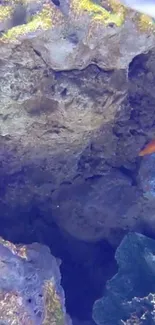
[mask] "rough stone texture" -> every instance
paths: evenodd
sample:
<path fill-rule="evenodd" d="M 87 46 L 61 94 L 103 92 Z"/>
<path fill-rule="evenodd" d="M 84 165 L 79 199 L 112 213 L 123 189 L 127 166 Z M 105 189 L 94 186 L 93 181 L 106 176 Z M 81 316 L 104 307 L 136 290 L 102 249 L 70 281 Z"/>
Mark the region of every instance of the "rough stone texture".
<path fill-rule="evenodd" d="M 130 233 L 124 237 L 124 238 L 120 245 L 117 249 L 115 257 L 118 264 L 118 273 L 109 281 L 107 283 L 106 289 L 103 297 L 95 302 L 93 310 L 93 318 L 98 325 L 116 325 L 123 324 L 130 325 L 155 324 L 154 301 L 155 285 L 154 281 L 155 271 L 155 261 L 154 257 L 155 247 L 155 241 L 140 234 L 136 233 Z"/>
<path fill-rule="evenodd" d="M 131 316 L 128 320 L 124 321 L 121 321 L 120 324 L 125 325 L 154 325 L 155 323 L 155 296 L 154 294 L 150 294 L 146 297 L 142 298 L 133 298 L 132 301 L 127 303 L 127 306 L 130 310 Z"/>
<path fill-rule="evenodd" d="M 52 221 L 56 222 L 60 227 L 78 239 L 94 241 L 107 237 L 115 246 L 129 229 L 142 229 L 141 221 L 151 203 L 143 195 L 143 189 L 137 176 L 140 163 L 137 154 L 148 138 L 155 136 L 154 121 L 154 65 L 155 59 L 153 47 L 155 38 L 153 21 L 147 17 L 126 9 L 117 1 L 111 1 L 108 8 L 104 9 L 105 4 L 101 2 L 102 7 L 89 1 L 62 1 L 59 7 L 50 2 L 39 1 L 37 9 L 31 6 L 27 0 L 24 7 L 30 20 L 27 24 L 18 26 L 14 24 L 5 28 L 0 40 L 1 55 L 0 60 L 0 205 L 1 212 L 2 234 L 6 238 L 13 235 L 11 229 L 15 231 L 18 240 L 25 236 L 25 231 L 29 238 L 38 230 L 38 236 L 41 236 L 46 223 L 52 228 Z M 49 12 L 46 20 L 44 14 Z M 139 54 L 130 65 L 131 60 Z M 151 211 L 147 221 L 152 217 Z M 34 211 L 37 207 L 37 217 Z M 11 15 L 15 16 L 15 11 Z"/>
<path fill-rule="evenodd" d="M 10 325 L 16 324 L 17 325 L 49 325 L 54 324 L 56 325 L 71 324 L 70 318 L 66 313 L 64 299 L 64 293 L 60 283 L 61 278 L 59 268 L 60 262 L 50 254 L 50 251 L 48 247 L 35 243 L 26 246 L 13 244 L 0 238 L 0 323 Z"/>
<path fill-rule="evenodd" d="M 53 208 L 52 212 L 56 222 L 61 224 L 65 224 L 66 229 L 69 229 L 69 232 L 76 234 L 77 229 L 82 229 L 81 235 L 88 240 L 94 239 L 104 235 L 107 239 L 111 237 L 111 232 L 119 227 L 126 231 L 127 225 L 134 226 L 135 221 L 131 216 L 137 212 L 137 202 L 139 199 L 139 194 L 134 187 L 131 186 L 131 181 L 119 172 L 112 171 L 105 176 L 90 178 L 84 181 L 79 179 L 75 181 L 73 186 L 66 185 L 62 185 L 60 189 L 56 190 L 53 194 Z M 67 211 L 72 211 L 72 215 L 68 217 Z M 89 225 L 89 233 L 88 230 L 88 223 Z"/>
<path fill-rule="evenodd" d="M 84 240 L 93 240 L 109 236 L 112 222 L 114 230 L 118 228 L 126 228 L 125 216 L 129 219 L 140 194 L 135 186 L 131 187 L 132 181 L 128 176 L 124 175 L 117 169 L 126 159 L 123 151 L 119 153 L 124 143 L 118 146 L 120 140 L 113 132 L 114 115 L 120 110 L 125 91 L 118 83 L 116 92 L 116 81 L 119 76 L 121 80 L 125 78 L 124 72 L 104 72 L 93 66 L 82 72 L 75 71 L 70 74 L 61 72 L 45 71 L 44 68 L 34 69 L 21 68 L 16 64 L 9 68 L 1 63 L 1 88 L 3 85 L 1 100 L 1 146 L 0 150 L 1 162 L 1 201 L 3 212 L 3 218 L 18 218 L 19 207 L 25 215 L 32 205 L 36 205 L 45 218 L 54 220 L 61 226 L 73 235 Z M 140 147 L 140 140 L 137 136 L 137 148 L 131 150 L 134 139 L 130 142 L 129 147 L 131 163 Z M 117 209 L 117 218 L 115 218 L 115 209 L 111 209 L 112 203 Z M 132 219 L 130 224 L 134 224 L 136 220 Z M 105 193 L 105 200 L 102 194 Z M 8 215 L 8 205 L 10 210 Z"/>
<path fill-rule="evenodd" d="M 30 20 L 24 27 L 14 27 L 16 24 L 12 18 L 11 14 L 1 9 L 2 13 L 1 24 L 8 20 L 8 15 L 11 21 L 6 28 L 0 28 L 8 31 L 1 39 L 1 57 L 6 56 L 7 43 L 16 37 L 16 43 L 12 48 L 12 52 L 17 45 L 21 44 L 21 39 L 29 45 L 41 58 L 44 63 L 53 69 L 58 70 L 82 69 L 92 63 L 96 63 L 100 67 L 107 70 L 118 69 L 127 69 L 130 62 L 137 55 L 153 48 L 155 38 L 154 34 L 155 30 L 154 23 L 152 19 L 146 16 L 125 8 L 118 0 L 110 0 L 108 9 L 104 1 L 99 5 L 89 0 L 80 0 L 61 1 L 59 7 L 55 6 L 50 0 L 45 0 L 38 1 L 39 6 L 28 0 L 20 0 L 25 3 L 26 11 L 23 21 L 24 22 L 27 16 Z M 41 13 L 42 22 L 36 20 L 36 26 L 33 22 L 36 11 Z M 29 49 L 22 53 L 23 62 L 27 61 L 27 53 Z M 49 11 L 48 20 L 44 19 Z M 7 0 L 8 7 L 12 1 Z M 13 0 L 12 2 L 18 3 L 18 0 Z M 30 55 L 32 63 L 34 58 Z M 42 15 L 44 9 L 46 14 Z"/>

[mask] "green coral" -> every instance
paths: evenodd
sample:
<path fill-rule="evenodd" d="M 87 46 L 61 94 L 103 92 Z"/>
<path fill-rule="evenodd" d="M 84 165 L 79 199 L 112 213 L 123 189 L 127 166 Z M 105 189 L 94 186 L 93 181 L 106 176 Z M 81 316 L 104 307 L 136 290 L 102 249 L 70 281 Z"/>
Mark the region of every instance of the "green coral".
<path fill-rule="evenodd" d="M 94 3 L 90 0 L 73 0 L 73 6 L 72 4 L 73 9 L 79 12 L 83 12 L 85 11 L 92 15 L 94 20 L 99 20 L 103 22 L 107 25 L 111 23 L 113 23 L 118 27 L 122 25 L 125 19 L 125 10 L 123 6 L 116 0 L 110 0 L 110 4 L 112 9 L 112 12 L 109 11 L 104 8 L 98 4 Z"/>
<path fill-rule="evenodd" d="M 21 35 L 25 35 L 29 33 L 34 32 L 38 30 L 45 30 L 49 29 L 52 25 L 51 11 L 51 7 L 47 5 L 43 7 L 42 11 L 34 16 L 33 17 L 27 24 L 20 25 L 12 28 L 7 31 L 2 37 L 2 40 L 9 39 L 14 40 L 21 36 Z"/>

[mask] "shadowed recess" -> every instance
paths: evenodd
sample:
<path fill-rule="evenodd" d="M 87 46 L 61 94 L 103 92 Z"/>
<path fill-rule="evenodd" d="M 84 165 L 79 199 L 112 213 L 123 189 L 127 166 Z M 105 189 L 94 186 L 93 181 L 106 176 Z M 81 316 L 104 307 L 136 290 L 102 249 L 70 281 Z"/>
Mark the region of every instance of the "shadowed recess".
<path fill-rule="evenodd" d="M 90 320 L 92 316 L 92 307 L 95 300 L 102 296 L 106 281 L 115 273 L 117 268 L 114 259 L 114 250 L 107 241 L 101 241 L 97 243 L 91 243 L 80 241 L 61 231 L 57 225 L 52 222 L 50 224 L 45 217 L 33 202 L 29 207 L 23 209 L 18 207 L 15 212 L 15 216 L 7 220 L 1 217 L 1 229 L 0 236 L 15 243 L 19 243 L 28 244 L 34 242 L 38 242 L 47 245 L 51 248 L 51 253 L 62 260 L 62 263 L 60 268 L 62 276 L 62 285 L 65 291 L 66 303 L 66 308 L 71 317 L 81 320 Z M 19 227 L 17 232 L 16 222 L 19 222 Z M 22 214 L 22 221 L 20 225 L 21 216 Z M 24 226 L 25 231 L 21 232 Z M 8 226 L 10 232 L 6 230 Z M 9 213 L 9 206 L 8 208 L 8 215 Z"/>

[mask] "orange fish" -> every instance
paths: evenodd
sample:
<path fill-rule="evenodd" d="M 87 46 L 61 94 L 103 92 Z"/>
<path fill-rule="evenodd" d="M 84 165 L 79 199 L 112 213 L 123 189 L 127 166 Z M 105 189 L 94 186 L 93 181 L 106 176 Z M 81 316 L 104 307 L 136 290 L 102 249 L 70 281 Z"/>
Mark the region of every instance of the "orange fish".
<path fill-rule="evenodd" d="M 148 155 L 154 153 L 155 153 L 155 140 L 153 140 L 147 144 L 144 148 L 144 149 L 140 151 L 138 155 L 141 156 Z"/>

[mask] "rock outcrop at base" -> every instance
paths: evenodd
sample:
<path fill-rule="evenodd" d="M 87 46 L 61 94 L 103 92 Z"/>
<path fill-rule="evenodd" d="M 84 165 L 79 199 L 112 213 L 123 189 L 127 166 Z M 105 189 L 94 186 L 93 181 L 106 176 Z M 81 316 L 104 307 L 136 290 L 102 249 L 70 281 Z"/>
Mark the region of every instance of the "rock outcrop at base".
<path fill-rule="evenodd" d="M 120 325 L 118 324 L 130 325 L 155 324 L 155 285 L 154 281 L 155 271 L 155 261 L 154 257 L 155 247 L 155 241 L 138 233 L 128 233 L 123 240 L 117 250 L 115 255 L 118 265 L 118 272 L 107 284 L 103 298 L 95 302 L 93 310 L 93 317 L 97 325 Z"/>
<path fill-rule="evenodd" d="M 64 295 L 64 293 L 60 283 L 61 278 L 59 268 L 60 262 L 50 254 L 48 247 L 35 243 L 28 245 L 16 245 L 4 240 L 0 238 L 0 324 L 19 325 L 51 325 L 51 323 L 57 325 L 71 325 L 71 321 L 69 317 L 66 313 Z"/>

